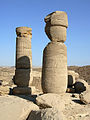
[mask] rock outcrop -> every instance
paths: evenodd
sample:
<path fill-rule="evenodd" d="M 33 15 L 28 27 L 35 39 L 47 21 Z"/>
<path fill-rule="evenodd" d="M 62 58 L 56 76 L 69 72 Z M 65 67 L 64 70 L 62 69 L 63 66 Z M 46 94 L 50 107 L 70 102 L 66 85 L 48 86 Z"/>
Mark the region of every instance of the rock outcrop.
<path fill-rule="evenodd" d="M 44 109 L 45 108 L 52 108 L 53 107 L 57 109 L 62 111 L 65 107 L 65 102 L 64 95 L 61 95 L 49 93 L 47 94 L 45 94 L 37 97 L 36 99 L 36 103 L 39 107 Z"/>

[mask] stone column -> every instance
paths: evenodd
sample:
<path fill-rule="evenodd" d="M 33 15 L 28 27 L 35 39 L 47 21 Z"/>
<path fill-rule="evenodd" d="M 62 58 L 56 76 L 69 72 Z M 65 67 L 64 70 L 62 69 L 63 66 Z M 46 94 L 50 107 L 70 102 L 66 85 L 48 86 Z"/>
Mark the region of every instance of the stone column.
<path fill-rule="evenodd" d="M 55 12 L 54 12 L 45 17 L 46 26 L 45 27 L 45 31 L 48 37 L 51 41 L 45 48 L 43 52 L 43 57 L 42 74 L 42 88 L 44 93 L 64 93 L 66 92 L 67 84 L 67 49 L 64 43 L 66 40 L 66 29 L 68 26 L 67 14 L 65 12 L 61 11 L 57 11 Z"/>
<path fill-rule="evenodd" d="M 31 43 L 32 33 L 32 29 L 28 27 L 18 27 L 17 29 L 16 27 L 16 32 L 17 36 L 16 41 L 16 63 L 15 78 L 14 82 L 17 86 L 18 87 L 14 87 L 13 90 L 13 94 L 30 94 L 31 92 L 31 88 L 29 86 L 31 78 L 30 80 L 30 78 L 32 70 L 32 58 Z"/>

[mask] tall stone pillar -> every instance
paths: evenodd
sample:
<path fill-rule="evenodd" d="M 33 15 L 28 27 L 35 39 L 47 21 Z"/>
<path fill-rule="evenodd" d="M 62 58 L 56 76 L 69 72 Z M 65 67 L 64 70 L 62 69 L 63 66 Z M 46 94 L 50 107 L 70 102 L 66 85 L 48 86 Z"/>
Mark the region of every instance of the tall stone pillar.
<path fill-rule="evenodd" d="M 46 26 L 45 27 L 45 31 L 48 37 L 51 41 L 45 48 L 43 52 L 43 57 L 42 74 L 42 88 L 44 93 L 57 93 L 59 94 L 64 93 L 66 92 L 67 84 L 67 49 L 64 43 L 66 40 L 66 29 L 68 26 L 67 14 L 65 12 L 61 11 L 57 11 L 55 12 L 54 12 L 45 17 Z"/>
<path fill-rule="evenodd" d="M 32 71 L 32 58 L 31 43 L 32 33 L 32 29 L 28 27 L 18 27 L 17 29 L 16 27 L 16 32 L 17 36 L 16 41 L 16 63 L 15 78 L 14 82 L 17 86 L 18 87 L 14 87 L 13 90 L 13 94 L 30 94 L 31 92 L 31 88 L 29 86 L 30 82 L 30 78 Z"/>

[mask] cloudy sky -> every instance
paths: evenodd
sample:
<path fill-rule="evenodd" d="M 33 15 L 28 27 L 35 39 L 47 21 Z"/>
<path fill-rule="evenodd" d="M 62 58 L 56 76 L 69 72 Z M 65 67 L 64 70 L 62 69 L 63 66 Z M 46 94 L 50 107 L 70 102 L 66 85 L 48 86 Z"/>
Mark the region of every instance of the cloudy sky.
<path fill-rule="evenodd" d="M 68 17 L 68 21 L 69 25 L 67 31 L 67 39 L 65 43 L 67 47 L 68 63 L 68 65 L 80 65 L 78 66 L 86 65 L 90 65 L 90 0 L 0 0 L 0 66 L 14 66 L 15 64 L 15 57 L 16 41 L 16 37 L 15 28 L 17 27 L 24 26 L 31 27 L 32 29 L 32 52 L 33 66 L 41 66 L 42 64 L 42 60 L 43 50 L 50 40 L 47 37 L 44 31 L 45 22 L 44 21 L 45 16 L 52 12 L 57 11 L 63 11 L 67 12 Z"/>

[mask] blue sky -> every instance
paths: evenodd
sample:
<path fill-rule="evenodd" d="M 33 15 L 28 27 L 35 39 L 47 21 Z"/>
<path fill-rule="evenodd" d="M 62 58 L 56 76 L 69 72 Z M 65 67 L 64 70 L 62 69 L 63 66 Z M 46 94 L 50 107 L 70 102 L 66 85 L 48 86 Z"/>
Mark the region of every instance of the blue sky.
<path fill-rule="evenodd" d="M 42 60 L 43 50 L 50 40 L 47 37 L 44 31 L 45 24 L 44 19 L 45 16 L 54 11 L 63 11 L 67 12 L 68 17 L 68 21 L 69 25 L 67 31 L 67 39 L 65 43 L 67 47 L 68 65 L 80 65 L 78 66 L 86 65 L 90 65 L 90 18 L 90 0 L 0 0 L 0 66 L 14 66 L 15 64 L 15 55 L 16 41 L 16 37 L 15 28 L 17 27 L 24 26 L 31 27 L 32 29 L 32 54 L 33 66 L 41 66 L 42 64 Z"/>

